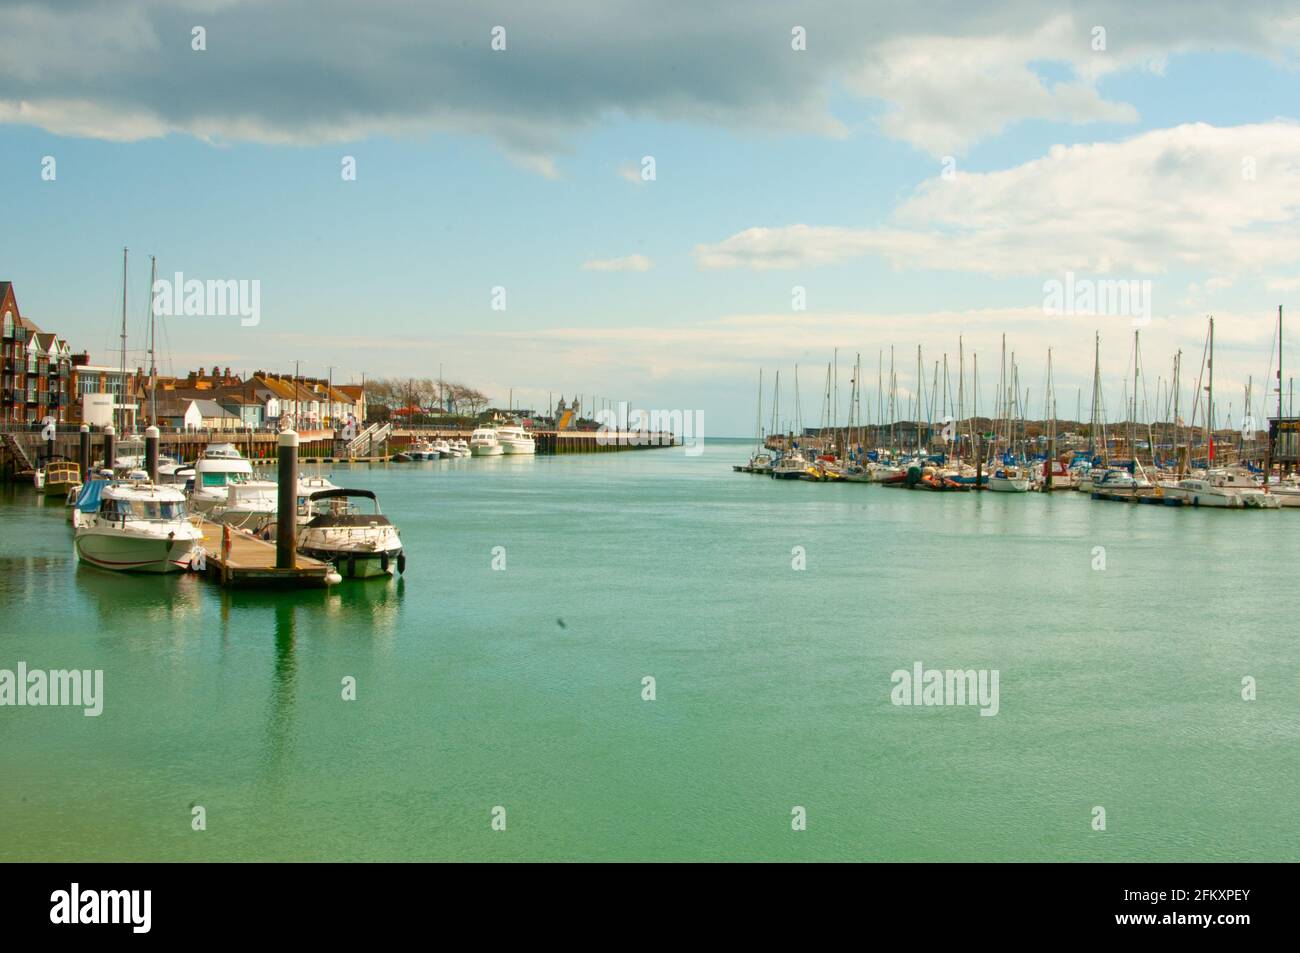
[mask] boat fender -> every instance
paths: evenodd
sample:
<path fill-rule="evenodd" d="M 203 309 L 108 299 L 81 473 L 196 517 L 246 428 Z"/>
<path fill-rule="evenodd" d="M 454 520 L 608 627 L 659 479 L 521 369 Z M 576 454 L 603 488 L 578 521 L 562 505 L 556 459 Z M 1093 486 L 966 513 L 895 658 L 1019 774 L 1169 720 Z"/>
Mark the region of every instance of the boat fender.
<path fill-rule="evenodd" d="M 397 559 L 397 567 L 399 574 L 404 574 L 406 563 L 406 558 L 404 552 L 399 552 Z"/>
<path fill-rule="evenodd" d="M 387 573 L 389 569 L 389 556 L 387 552 L 381 554 L 380 562 L 381 564 L 381 570 L 385 573 Z"/>
<path fill-rule="evenodd" d="M 348 563 L 348 575 L 355 577 L 356 573 L 356 558 L 354 556 L 349 558 Z"/>

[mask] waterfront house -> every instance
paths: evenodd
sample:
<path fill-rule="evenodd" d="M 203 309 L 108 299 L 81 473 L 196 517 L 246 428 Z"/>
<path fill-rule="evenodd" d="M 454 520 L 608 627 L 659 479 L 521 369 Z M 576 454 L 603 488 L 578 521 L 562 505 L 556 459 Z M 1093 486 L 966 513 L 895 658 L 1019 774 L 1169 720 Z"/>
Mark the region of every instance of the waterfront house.
<path fill-rule="evenodd" d="M 0 421 L 6 424 L 37 424 L 49 417 L 60 423 L 74 422 L 71 350 L 67 342 L 53 333 L 43 331 L 31 320 L 21 314 L 11 281 L 0 281 L 0 363 Z"/>

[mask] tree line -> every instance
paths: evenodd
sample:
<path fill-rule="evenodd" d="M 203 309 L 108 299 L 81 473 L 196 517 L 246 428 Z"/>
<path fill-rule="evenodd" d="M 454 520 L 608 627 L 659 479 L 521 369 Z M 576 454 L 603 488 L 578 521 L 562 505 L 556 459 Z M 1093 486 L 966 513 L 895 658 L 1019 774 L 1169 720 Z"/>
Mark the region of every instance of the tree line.
<path fill-rule="evenodd" d="M 371 419 L 386 419 L 395 412 L 413 408 L 418 413 L 430 416 L 448 415 L 462 417 L 475 417 L 489 407 L 489 398 L 482 392 L 465 384 L 422 378 L 379 378 L 365 381 L 365 394 Z"/>

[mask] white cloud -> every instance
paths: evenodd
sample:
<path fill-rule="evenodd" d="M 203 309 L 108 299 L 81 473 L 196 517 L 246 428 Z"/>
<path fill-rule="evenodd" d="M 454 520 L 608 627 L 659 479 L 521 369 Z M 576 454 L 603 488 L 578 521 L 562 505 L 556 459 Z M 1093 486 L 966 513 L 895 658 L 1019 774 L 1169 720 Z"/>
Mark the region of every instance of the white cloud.
<path fill-rule="evenodd" d="M 582 270 L 607 272 L 624 271 L 644 272 L 652 269 L 653 263 L 649 257 L 639 254 L 634 254 L 625 257 L 608 259 L 597 259 L 584 262 L 581 266 Z"/>
<path fill-rule="evenodd" d="M 1000 276 L 1053 274 L 1065 271 L 1149 275 L 1183 267 L 1204 269 L 1214 275 L 1210 289 L 1226 287 L 1235 276 L 1300 263 L 1300 123 L 1280 122 L 1225 128 L 1197 124 L 1150 132 L 1122 142 L 1053 147 L 1049 155 L 1003 171 L 930 179 L 902 204 L 886 226 L 860 229 L 803 225 L 751 228 L 695 250 L 698 264 L 705 268 L 791 268 L 833 264 L 866 255 L 881 255 L 895 267 L 976 272 Z M 1242 175 L 1243 157 L 1254 159 L 1254 179 Z"/>

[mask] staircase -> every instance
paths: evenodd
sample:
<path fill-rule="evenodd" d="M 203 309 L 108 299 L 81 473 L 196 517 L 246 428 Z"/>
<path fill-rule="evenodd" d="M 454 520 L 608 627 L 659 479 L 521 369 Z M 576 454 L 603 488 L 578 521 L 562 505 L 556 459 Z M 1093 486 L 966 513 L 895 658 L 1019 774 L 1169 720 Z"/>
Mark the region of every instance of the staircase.
<path fill-rule="evenodd" d="M 377 422 L 368 426 L 350 441 L 346 442 L 340 455 L 346 457 L 369 456 L 376 444 L 381 444 L 392 435 L 392 426 L 386 422 Z"/>
<path fill-rule="evenodd" d="M 15 468 L 15 473 L 19 475 L 35 471 L 36 467 L 32 463 L 23 448 L 11 433 L 5 432 L 2 436 L 3 448 L 13 457 Z"/>

